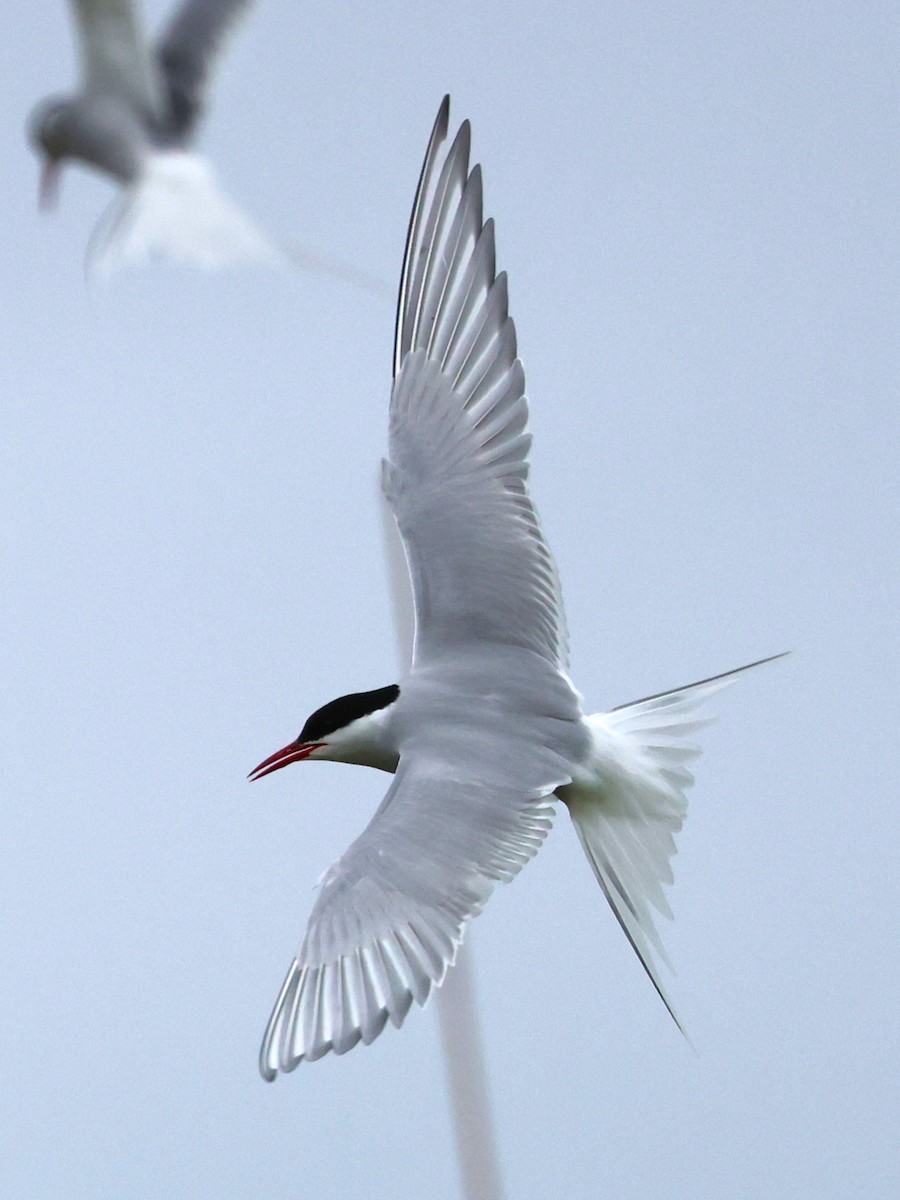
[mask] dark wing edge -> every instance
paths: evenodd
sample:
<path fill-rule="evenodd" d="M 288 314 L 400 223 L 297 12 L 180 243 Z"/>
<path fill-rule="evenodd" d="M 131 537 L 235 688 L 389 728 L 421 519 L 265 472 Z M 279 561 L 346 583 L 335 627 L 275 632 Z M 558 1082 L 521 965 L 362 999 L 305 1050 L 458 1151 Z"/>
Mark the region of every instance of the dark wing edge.
<path fill-rule="evenodd" d="M 445 94 L 438 110 L 421 170 L 409 222 L 398 293 L 393 360 L 393 378 L 397 376 L 404 357 L 409 348 L 409 338 L 404 336 L 404 318 L 409 305 L 414 247 L 421 246 L 420 229 L 425 199 L 432 179 L 439 150 L 448 133 L 450 100 L 449 94 Z"/>
<path fill-rule="evenodd" d="M 193 131 L 203 111 L 211 67 L 226 35 L 240 14 L 249 7 L 251 0 L 185 0 L 159 37 L 156 47 L 156 55 L 168 100 L 169 112 L 166 133 L 176 141 L 187 139 Z"/>
<path fill-rule="evenodd" d="M 471 134 L 469 122 L 463 120 L 449 148 L 442 154 L 449 122 L 449 97 L 444 97 L 428 145 L 411 214 L 398 298 L 394 358 L 395 379 L 408 353 L 421 349 L 442 370 L 468 409 L 510 374 L 517 361 L 515 326 L 509 316 L 506 274 L 496 275 L 493 221 L 483 219 L 481 166 L 469 169 Z M 524 373 L 520 373 L 520 396 L 524 391 Z"/>

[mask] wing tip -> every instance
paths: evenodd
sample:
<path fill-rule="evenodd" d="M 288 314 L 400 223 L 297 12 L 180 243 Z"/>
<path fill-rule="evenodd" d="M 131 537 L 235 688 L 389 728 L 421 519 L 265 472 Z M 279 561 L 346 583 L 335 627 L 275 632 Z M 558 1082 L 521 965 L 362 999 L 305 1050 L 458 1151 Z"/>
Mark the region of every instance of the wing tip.
<path fill-rule="evenodd" d="M 260 1073 L 265 1082 L 274 1082 L 280 1070 L 289 1070 L 294 1068 L 283 1066 L 282 1048 L 284 1017 L 286 1006 L 293 1008 L 293 998 L 297 991 L 303 971 L 298 959 L 294 958 L 285 977 L 266 1026 L 259 1052 L 258 1064 Z"/>
<path fill-rule="evenodd" d="M 350 1020 L 336 1021 L 334 1012 L 322 1021 L 321 1003 L 326 974 L 341 966 L 343 958 L 319 967 L 302 966 L 298 957 L 293 960 L 275 1003 L 261 1043 L 258 1065 L 261 1078 L 268 1083 L 274 1082 L 279 1074 L 291 1073 L 303 1062 L 314 1062 L 330 1053 L 341 1056 L 360 1044 L 369 1045 L 383 1032 L 389 1021 L 396 1029 L 401 1027 L 414 1006 L 423 1007 L 443 981 L 454 959 L 459 942 L 454 940 L 451 954 L 439 966 L 430 954 L 428 945 L 414 927 L 409 926 L 415 940 L 411 941 L 405 929 L 393 934 L 397 951 L 381 957 L 382 971 L 386 973 L 378 984 L 386 984 L 389 994 L 351 1012 Z M 314 1012 L 310 1018 L 308 987 L 312 987 Z M 299 1027 L 301 1036 L 300 1053 L 293 1053 Z M 372 985 L 377 982 L 370 974 L 367 981 L 373 998 Z M 301 1022 L 309 1019 L 308 1029 Z"/>
<path fill-rule="evenodd" d="M 446 139 L 449 127 L 450 93 L 445 93 L 439 107 L 431 132 L 420 172 L 407 230 L 403 261 L 398 289 L 392 371 L 394 379 L 398 375 L 402 364 L 403 328 L 410 268 L 411 253 L 420 220 L 422 203 L 430 176 L 431 168 L 439 148 Z"/>
<path fill-rule="evenodd" d="M 440 102 L 434 125 L 434 131 L 442 129 L 442 135 L 446 135 L 447 130 L 449 126 L 449 121 L 451 97 L 449 92 L 446 92 Z"/>

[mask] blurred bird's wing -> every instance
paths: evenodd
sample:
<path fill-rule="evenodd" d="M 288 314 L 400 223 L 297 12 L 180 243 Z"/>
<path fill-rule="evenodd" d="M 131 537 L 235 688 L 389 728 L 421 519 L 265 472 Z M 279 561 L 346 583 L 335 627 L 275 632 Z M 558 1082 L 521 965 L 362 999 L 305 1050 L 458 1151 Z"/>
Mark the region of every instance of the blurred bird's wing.
<path fill-rule="evenodd" d="M 228 30 L 239 14 L 249 6 L 250 0 L 185 0 L 160 37 L 156 51 L 169 101 L 170 113 L 170 133 L 177 139 L 189 137 L 202 113 L 208 88 L 211 68 Z"/>
<path fill-rule="evenodd" d="M 506 276 L 495 274 L 493 223 L 483 221 L 481 167 L 468 168 L 470 129 L 465 121 L 447 150 L 448 100 L 444 100 L 432 133 L 411 218 L 401 281 L 395 336 L 394 384 L 390 410 L 389 459 L 384 465 L 383 484 L 403 539 L 412 581 L 416 613 L 414 662 L 419 666 L 460 648 L 472 649 L 482 642 L 531 649 L 556 668 L 567 663 L 567 637 L 557 571 L 526 487 L 530 441 L 523 369 L 517 358 L 515 328 L 508 314 Z"/>
<path fill-rule="evenodd" d="M 160 92 L 156 66 L 142 31 L 134 4 L 126 0 L 74 0 L 74 10 L 79 35 L 85 91 L 109 94 L 121 98 L 144 115 L 158 116 L 160 110 Z"/>
<path fill-rule="evenodd" d="M 292 963 L 266 1030 L 260 1053 L 260 1071 L 267 1080 L 332 1051 L 339 1054 L 375 1039 L 389 1020 L 399 1028 L 415 1000 L 421 1006 L 452 964 L 468 920 L 481 910 L 496 882 L 511 879 L 536 852 L 551 826 L 552 808 L 542 799 L 567 777 L 555 756 L 512 739 L 471 738 L 471 754 L 464 744 L 438 749 L 434 744 L 406 746 L 394 781 L 369 826 L 325 875 L 299 956 Z"/>

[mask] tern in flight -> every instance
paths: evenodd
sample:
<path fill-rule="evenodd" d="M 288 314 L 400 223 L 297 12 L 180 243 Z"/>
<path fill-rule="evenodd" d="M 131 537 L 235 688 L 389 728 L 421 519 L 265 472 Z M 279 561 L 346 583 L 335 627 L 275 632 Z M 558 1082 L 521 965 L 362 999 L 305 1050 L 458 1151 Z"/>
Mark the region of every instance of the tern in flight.
<path fill-rule="evenodd" d="M 141 31 L 135 4 L 129 0 L 73 0 L 82 58 L 82 86 L 75 94 L 42 100 L 29 118 L 29 133 L 44 161 L 40 199 L 45 208 L 54 201 L 61 166 L 66 159 L 77 159 L 105 173 L 122 185 L 122 192 L 96 228 L 87 256 L 90 269 L 106 274 L 128 262 L 163 256 L 213 268 L 240 261 L 278 263 L 281 252 L 218 190 L 209 162 L 189 151 L 204 109 L 211 68 L 227 29 L 250 0 L 183 0 L 156 44 L 150 44 Z"/>
<path fill-rule="evenodd" d="M 375 767 L 395 776 L 366 830 L 324 875 L 299 954 L 291 964 L 264 1035 L 259 1064 L 264 1078 L 375 1039 L 389 1020 L 396 1026 L 444 980 L 470 919 L 481 911 L 497 881 L 509 881 L 538 850 L 550 829 L 554 798 L 565 803 L 597 880 L 651 981 L 674 1018 L 652 952 L 665 956 L 654 922 L 653 910 L 671 916 L 662 888 L 673 881 L 669 861 L 686 812 L 685 789 L 694 781 L 685 764 L 701 752 L 687 739 L 701 724 L 696 709 L 747 667 L 589 717 L 567 674 L 567 637 L 557 571 L 528 492 L 528 412 L 504 274 L 496 275 L 493 224 L 483 220 L 481 168 L 469 169 L 470 126 L 464 122 L 448 146 L 449 99 L 445 97 L 431 135 L 411 216 L 399 293 L 389 420 L 389 456 L 383 465 L 383 487 L 403 539 L 413 589 L 416 621 L 412 668 L 399 684 L 337 698 L 311 714 L 297 738 L 250 772 L 254 780 L 295 762 L 323 759 Z"/>

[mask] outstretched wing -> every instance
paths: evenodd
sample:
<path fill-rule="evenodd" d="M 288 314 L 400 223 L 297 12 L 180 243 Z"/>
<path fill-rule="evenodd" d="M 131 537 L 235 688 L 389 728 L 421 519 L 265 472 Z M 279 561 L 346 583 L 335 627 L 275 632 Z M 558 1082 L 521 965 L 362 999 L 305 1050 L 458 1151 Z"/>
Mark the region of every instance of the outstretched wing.
<path fill-rule="evenodd" d="M 510 744 L 497 747 L 499 760 L 511 759 L 511 770 L 490 760 L 491 746 L 477 748 L 480 763 L 407 747 L 392 785 L 370 825 L 325 875 L 299 956 L 292 963 L 264 1035 L 259 1069 L 266 1080 L 331 1052 L 343 1054 L 359 1042 L 371 1043 L 390 1021 L 399 1028 L 414 1002 L 423 1005 L 452 962 L 468 921 L 481 910 L 496 882 L 508 880 L 536 853 L 551 825 L 552 807 L 542 801 L 566 775 L 556 778 L 548 757 L 540 767 L 524 745 L 520 753 Z M 530 756 L 529 775 L 545 784 L 530 791 L 517 787 Z"/>
<path fill-rule="evenodd" d="M 176 139 L 188 138 L 202 114 L 212 66 L 227 32 L 238 15 L 248 7 L 250 0 L 185 0 L 161 36 L 156 51 L 168 97 L 170 109 L 169 133 Z"/>
<path fill-rule="evenodd" d="M 127 0 L 74 0 L 74 10 L 79 36 L 85 90 L 111 94 L 124 99 L 144 114 L 155 115 L 159 113 L 159 83 L 154 62 L 141 29 L 134 4 Z"/>
<path fill-rule="evenodd" d="M 567 660 L 567 639 L 557 572 L 526 487 L 530 441 L 523 369 L 516 355 L 515 326 L 508 315 L 506 276 L 495 274 L 493 224 L 483 221 L 481 167 L 469 168 L 470 128 L 465 121 L 447 149 L 448 99 L 444 99 L 431 137 L 411 217 L 399 295 L 394 354 L 395 378 L 390 410 L 389 461 L 384 464 L 384 488 L 404 540 L 416 607 L 415 661 L 419 664 L 460 646 L 471 649 L 481 642 L 532 649 L 557 668 Z"/>

